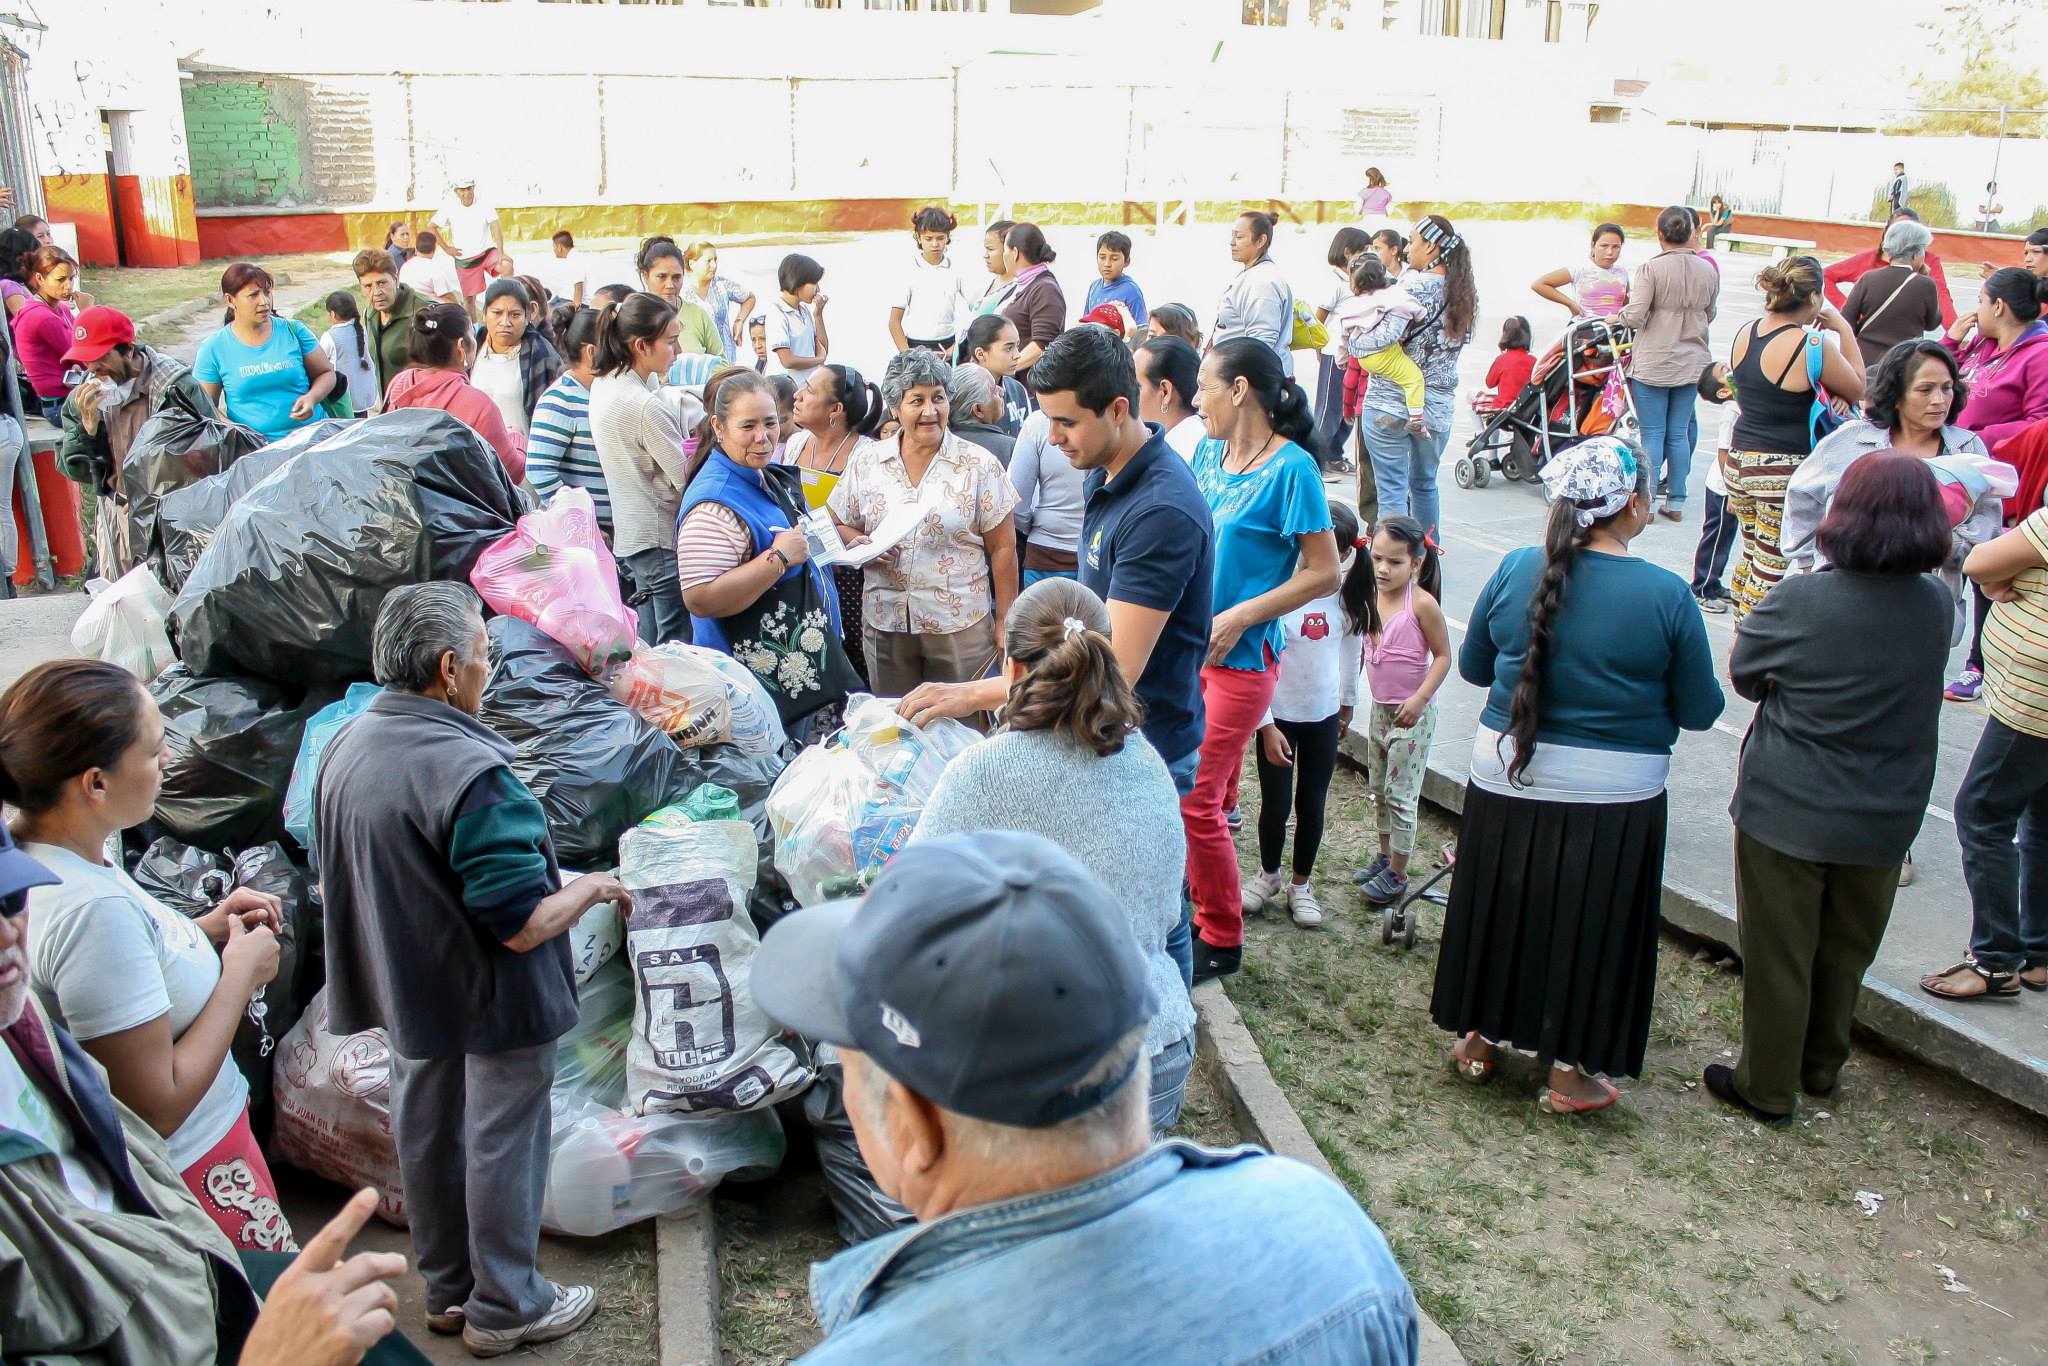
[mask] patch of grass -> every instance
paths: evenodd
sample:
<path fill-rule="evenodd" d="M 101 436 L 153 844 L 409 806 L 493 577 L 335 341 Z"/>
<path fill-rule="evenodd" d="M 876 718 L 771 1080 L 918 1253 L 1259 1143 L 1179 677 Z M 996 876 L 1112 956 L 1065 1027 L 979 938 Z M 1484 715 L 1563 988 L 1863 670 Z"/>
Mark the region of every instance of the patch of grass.
<path fill-rule="evenodd" d="M 1532 1103 L 1541 1079 L 1532 1062 L 1508 1055 L 1490 1087 L 1467 1086 L 1448 1067 L 1449 1038 L 1430 1019 L 1429 994 L 1442 909 L 1420 903 L 1421 936 L 1412 954 L 1380 946 L 1378 912 L 1355 894 L 1345 876 L 1369 857 L 1371 811 L 1358 774 L 1338 772 L 1318 884 L 1329 918 L 1320 930 L 1301 931 L 1276 914 L 1251 921 L 1244 969 L 1225 986 L 1331 1167 L 1380 1223 L 1423 1303 L 1475 1362 L 1879 1362 L 1923 1342 L 1944 1359 L 1979 1360 L 1986 1333 L 2015 1353 L 2048 1352 L 2048 1325 L 2023 1313 L 2017 1323 L 1942 1290 L 1932 1262 L 1949 1265 L 1989 1303 L 2016 1310 L 2048 1276 L 2039 1212 L 2048 1193 L 2048 1124 L 1895 1057 L 1858 1052 L 1837 1096 L 1788 1131 L 1767 1131 L 1713 1102 L 1699 1085 L 1701 1067 L 1740 1050 L 1741 977 L 1667 944 L 1660 953 L 1649 1062 L 1612 1112 L 1576 1120 L 1544 1115 Z M 1433 852 L 1456 834 L 1447 814 L 1426 810 L 1419 850 Z M 1880 1218 L 1865 1218 L 1852 1199 L 1859 1189 L 1886 1194 Z M 1248 829 L 1255 824 L 1256 781 L 1244 785 Z"/>

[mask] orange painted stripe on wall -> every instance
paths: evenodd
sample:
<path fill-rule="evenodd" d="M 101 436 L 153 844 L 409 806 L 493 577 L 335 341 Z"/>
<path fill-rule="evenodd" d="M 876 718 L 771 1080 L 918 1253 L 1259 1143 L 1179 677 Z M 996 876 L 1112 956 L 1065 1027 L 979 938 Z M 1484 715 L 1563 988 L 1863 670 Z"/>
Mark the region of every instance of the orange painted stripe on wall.
<path fill-rule="evenodd" d="M 115 200 L 118 206 L 122 262 L 130 267 L 169 267 L 196 263 L 198 254 L 196 236 L 187 242 L 180 237 L 181 189 L 189 220 L 190 178 L 173 176 L 115 176 L 114 181 Z"/>
<path fill-rule="evenodd" d="M 79 175 L 43 176 L 46 216 L 54 221 L 69 222 L 76 226 L 81 263 L 86 265 L 115 266 L 120 264 L 119 246 L 115 234 L 111 200 L 106 175 Z"/>

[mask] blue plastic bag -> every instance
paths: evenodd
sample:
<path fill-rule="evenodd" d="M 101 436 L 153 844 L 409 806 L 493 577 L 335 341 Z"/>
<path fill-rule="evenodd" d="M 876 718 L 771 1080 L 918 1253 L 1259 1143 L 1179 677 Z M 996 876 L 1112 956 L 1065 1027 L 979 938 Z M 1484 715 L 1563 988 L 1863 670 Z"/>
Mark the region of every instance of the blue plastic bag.
<path fill-rule="evenodd" d="M 344 697 L 317 712 L 307 724 L 287 789 L 284 805 L 284 822 L 287 832 L 307 851 L 313 848 L 313 810 L 318 761 L 325 748 L 346 722 L 362 712 L 382 689 L 375 683 L 357 682 L 350 685 Z"/>

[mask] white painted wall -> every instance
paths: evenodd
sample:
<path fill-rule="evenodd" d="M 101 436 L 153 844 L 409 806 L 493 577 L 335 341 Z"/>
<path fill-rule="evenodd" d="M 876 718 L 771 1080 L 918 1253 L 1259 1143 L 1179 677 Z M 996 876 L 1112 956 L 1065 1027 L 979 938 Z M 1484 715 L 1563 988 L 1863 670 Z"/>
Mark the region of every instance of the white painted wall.
<path fill-rule="evenodd" d="M 31 138 L 41 175 L 106 174 L 108 149 L 101 131 L 101 109 L 130 110 L 128 145 L 134 175 L 185 174 L 189 169 L 184 142 L 182 108 L 174 45 L 162 22 L 163 9 L 139 0 L 65 0 L 42 10 L 47 32 L 16 32 L 12 39 L 29 54 L 28 82 L 31 105 Z"/>

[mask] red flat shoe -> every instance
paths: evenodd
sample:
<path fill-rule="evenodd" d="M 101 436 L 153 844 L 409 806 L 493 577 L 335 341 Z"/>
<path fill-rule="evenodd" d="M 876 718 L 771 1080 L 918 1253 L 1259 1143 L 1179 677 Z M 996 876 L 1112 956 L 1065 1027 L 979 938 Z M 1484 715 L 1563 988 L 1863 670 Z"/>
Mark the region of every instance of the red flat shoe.
<path fill-rule="evenodd" d="M 1593 1076 L 1590 1080 L 1604 1092 L 1598 1099 L 1582 1100 L 1566 1095 L 1546 1086 L 1537 1099 L 1537 1106 L 1549 1113 L 1560 1115 L 1586 1114 L 1610 1108 L 1618 1099 L 1619 1093 L 1614 1086 L 1601 1078 Z"/>

